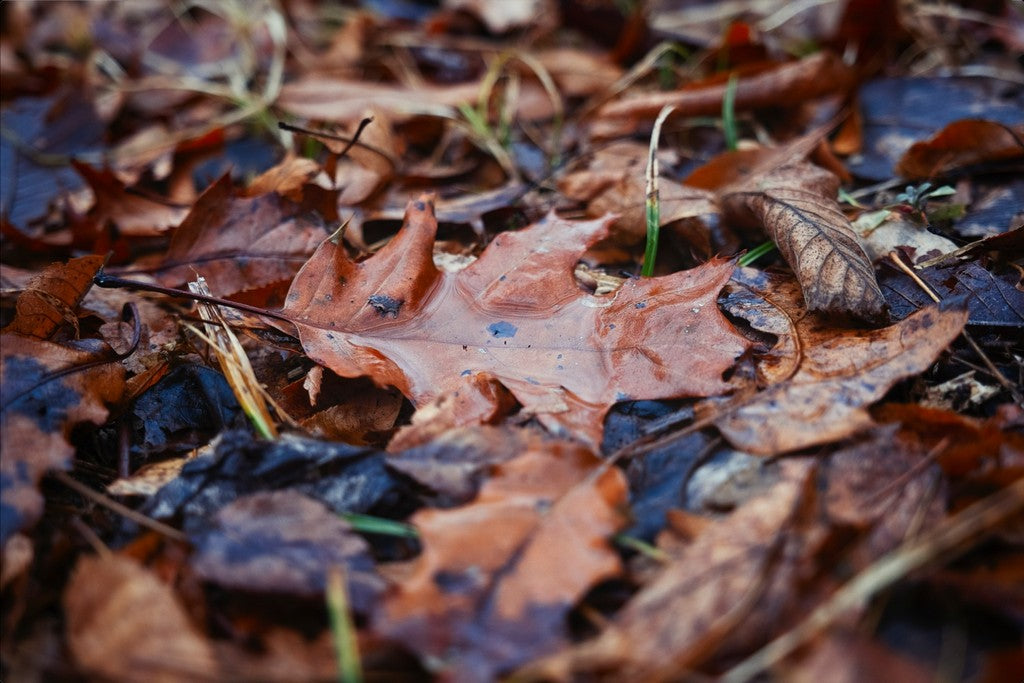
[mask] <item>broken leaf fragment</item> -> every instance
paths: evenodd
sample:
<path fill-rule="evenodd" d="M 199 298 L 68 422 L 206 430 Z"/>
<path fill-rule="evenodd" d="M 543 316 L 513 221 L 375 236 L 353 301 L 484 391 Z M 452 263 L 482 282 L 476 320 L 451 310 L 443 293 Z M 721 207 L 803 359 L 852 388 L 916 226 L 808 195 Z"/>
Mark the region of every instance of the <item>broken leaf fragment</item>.
<path fill-rule="evenodd" d="M 322 244 L 294 280 L 283 311 L 297 327 L 304 349 L 311 358 L 344 377 L 368 376 L 378 383 L 397 387 L 418 406 L 462 385 L 465 377 L 475 373 L 490 374 L 508 388 L 523 407 L 552 429 L 599 445 L 603 416 L 617 400 L 718 395 L 731 389 L 722 376 L 749 345 L 718 310 L 715 299 L 732 272 L 733 263 L 718 258 L 693 269 L 661 277 L 629 280 L 611 296 L 593 296 L 578 285 L 572 271 L 585 249 L 608 235 L 610 219 L 571 222 L 552 215 L 526 229 L 498 234 L 476 262 L 456 273 L 438 271 L 431 258 L 437 223 L 429 197 L 410 203 L 402 231 L 374 256 L 357 264 L 330 241 Z"/>

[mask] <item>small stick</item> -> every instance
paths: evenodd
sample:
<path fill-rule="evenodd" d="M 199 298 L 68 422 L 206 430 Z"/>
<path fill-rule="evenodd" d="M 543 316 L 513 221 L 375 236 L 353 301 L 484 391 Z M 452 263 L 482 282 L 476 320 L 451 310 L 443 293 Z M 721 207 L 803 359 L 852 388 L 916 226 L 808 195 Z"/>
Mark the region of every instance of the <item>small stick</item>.
<path fill-rule="evenodd" d="M 114 512 L 143 526 L 159 533 L 175 541 L 188 542 L 188 538 L 183 532 L 151 518 L 118 502 L 111 499 L 103 494 L 92 489 L 73 478 L 63 471 L 57 470 L 50 473 L 53 477 L 69 488 L 98 504 L 109 509 Z"/>

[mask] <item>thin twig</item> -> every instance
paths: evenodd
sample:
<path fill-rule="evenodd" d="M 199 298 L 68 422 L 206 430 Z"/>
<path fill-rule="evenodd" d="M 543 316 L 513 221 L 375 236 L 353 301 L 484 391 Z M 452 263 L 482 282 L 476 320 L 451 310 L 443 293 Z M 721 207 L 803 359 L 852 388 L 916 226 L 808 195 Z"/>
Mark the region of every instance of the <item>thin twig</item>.
<path fill-rule="evenodd" d="M 98 504 L 138 524 L 163 535 L 175 541 L 188 542 L 188 538 L 183 532 L 151 518 L 118 502 L 113 500 L 105 495 L 92 489 L 73 478 L 65 472 L 57 470 L 50 473 L 53 477 L 69 488 Z"/>

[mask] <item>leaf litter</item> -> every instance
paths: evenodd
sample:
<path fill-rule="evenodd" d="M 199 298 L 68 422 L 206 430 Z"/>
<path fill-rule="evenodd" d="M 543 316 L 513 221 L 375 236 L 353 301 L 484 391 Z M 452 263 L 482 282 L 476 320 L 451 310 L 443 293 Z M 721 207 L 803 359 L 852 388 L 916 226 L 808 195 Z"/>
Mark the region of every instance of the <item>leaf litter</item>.
<path fill-rule="evenodd" d="M 667 3 L 447 2 L 438 7 L 386 2 L 341 14 L 312 1 L 250 5 L 214 0 L 173 13 L 158 3 L 9 3 L 4 6 L 2 189 L 2 572 L 5 678 L 357 680 L 469 680 L 522 679 L 1013 680 L 1020 639 L 1019 581 L 1022 444 L 1019 233 L 1020 95 L 1013 11 L 1006 2 L 966 9 L 852 1 L 810 7 L 686 8 Z M 666 104 L 657 152 L 660 204 L 652 214 L 643 179 L 652 126 Z M 226 379 L 204 319 L 234 326 Z M 639 276 L 651 228 L 662 229 L 653 276 Z M 182 291 L 203 276 L 213 297 Z M 253 395 L 268 403 L 254 423 Z"/>

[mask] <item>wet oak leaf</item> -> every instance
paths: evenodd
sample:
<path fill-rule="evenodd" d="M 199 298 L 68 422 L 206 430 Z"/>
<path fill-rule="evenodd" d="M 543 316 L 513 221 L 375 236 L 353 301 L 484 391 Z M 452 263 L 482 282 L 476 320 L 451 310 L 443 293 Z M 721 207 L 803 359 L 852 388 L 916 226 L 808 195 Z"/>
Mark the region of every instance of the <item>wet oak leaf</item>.
<path fill-rule="evenodd" d="M 275 193 L 254 197 L 235 196 L 229 175 L 225 175 L 202 194 L 173 235 L 162 264 L 153 273 L 164 286 L 178 286 L 194 278 L 196 271 L 205 277 L 212 292 L 218 296 L 227 296 L 290 280 L 327 233 L 322 218 Z"/>
<path fill-rule="evenodd" d="M 721 376 L 749 346 L 716 308 L 716 296 L 733 270 L 731 261 L 714 260 L 694 269 L 661 277 L 629 280 L 613 295 L 597 297 L 581 289 L 572 274 L 582 251 L 607 235 L 611 218 L 580 222 L 564 220 L 552 215 L 525 230 L 498 235 L 475 262 L 456 273 L 438 271 L 431 259 L 437 223 L 430 199 L 425 197 L 410 204 L 404 227 L 389 244 L 368 260 L 356 263 L 331 242 L 324 242 L 295 278 L 283 311 L 297 327 L 304 350 L 312 359 L 344 377 L 366 376 L 396 387 L 420 406 L 459 386 L 464 376 L 487 372 L 507 387 L 523 407 L 552 429 L 599 445 L 604 414 L 619 400 L 717 395 L 731 388 Z"/>
<path fill-rule="evenodd" d="M 929 178 L 965 167 L 988 162 L 1005 161 L 1024 157 L 1024 124 L 1012 126 L 1000 122 L 977 119 L 963 119 L 948 124 L 931 139 L 914 143 L 901 157 L 895 171 L 906 178 Z"/>
<path fill-rule="evenodd" d="M 104 262 L 103 256 L 87 256 L 73 259 L 65 263 L 52 264 L 41 273 L 31 278 L 15 304 L 15 316 L 3 333 L 14 333 L 39 339 L 49 339 L 67 321 L 77 326 L 76 310 L 91 287 L 93 278 Z"/>
<path fill-rule="evenodd" d="M 75 452 L 68 439 L 74 426 L 85 422 L 102 425 L 108 417 L 107 406 L 119 400 L 124 390 L 124 369 L 117 361 L 89 366 L 93 361 L 114 355 L 104 343 L 79 342 L 80 348 L 39 340 L 14 334 L 3 334 L 0 341 L 0 451 L 4 455 L 0 460 L 0 543 L 37 520 L 42 511 L 43 499 L 35 487 L 48 470 L 66 468 Z"/>
<path fill-rule="evenodd" d="M 724 190 L 719 194 L 726 219 L 744 225 L 760 225 L 776 244 L 800 282 L 808 308 L 813 311 L 848 314 L 870 321 L 883 320 L 886 303 L 878 285 L 873 268 L 854 230 L 835 200 L 839 185 L 836 176 L 807 162 L 800 162 L 779 167 L 762 176 L 754 176 Z"/>
<path fill-rule="evenodd" d="M 620 560 L 607 541 L 626 521 L 620 510 L 628 493 L 622 473 L 613 467 L 594 477 L 601 461 L 581 446 L 565 442 L 539 445 L 498 466 L 472 503 L 450 510 L 427 509 L 411 517 L 421 536 L 424 551 L 414 562 L 412 573 L 387 596 L 373 621 L 375 629 L 403 643 L 425 657 L 440 658 L 456 680 L 493 680 L 496 674 L 550 651 L 565 639 L 565 615 L 591 586 L 620 572 Z"/>

